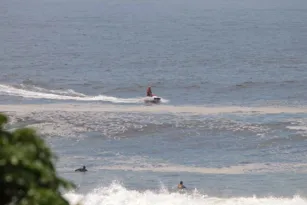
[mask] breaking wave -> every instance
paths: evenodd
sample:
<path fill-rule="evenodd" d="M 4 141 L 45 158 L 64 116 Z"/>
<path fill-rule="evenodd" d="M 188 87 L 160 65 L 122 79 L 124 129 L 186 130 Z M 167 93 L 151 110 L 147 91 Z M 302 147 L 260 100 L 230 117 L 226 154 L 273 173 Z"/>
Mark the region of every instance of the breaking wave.
<path fill-rule="evenodd" d="M 303 205 L 307 204 L 307 200 L 299 196 L 295 196 L 291 198 L 287 198 L 269 197 L 259 198 L 255 196 L 251 197 L 237 197 L 227 198 L 211 197 L 200 193 L 196 190 L 188 191 L 185 193 L 180 193 L 168 190 L 164 188 L 159 191 L 155 191 L 147 190 L 145 191 L 129 190 L 117 183 L 113 183 L 107 187 L 102 187 L 94 190 L 86 194 L 70 193 L 65 194 L 64 197 L 68 200 L 70 204 L 74 205 L 78 203 L 85 205 L 106 205 L 104 204 L 113 205 L 149 205 L 153 204 L 158 205 L 167 205 L 171 204 L 184 205 L 204 205 L 202 204 L 211 205 L 273 205 L 277 204 L 290 205 Z"/>
<path fill-rule="evenodd" d="M 17 86 L 13 86 L 0 84 L 0 95 L 5 95 L 21 97 L 25 98 L 40 99 L 62 100 L 85 101 L 89 102 L 98 101 L 116 103 L 143 103 L 143 99 L 142 97 L 130 98 L 119 98 L 111 96 L 101 95 L 93 96 L 89 96 L 82 93 L 75 92 L 75 91 L 70 89 L 68 90 L 49 90 L 47 89 L 34 86 L 29 86 L 21 84 L 22 85 Z M 162 98 L 162 102 L 167 102 L 167 100 L 163 100 Z"/>

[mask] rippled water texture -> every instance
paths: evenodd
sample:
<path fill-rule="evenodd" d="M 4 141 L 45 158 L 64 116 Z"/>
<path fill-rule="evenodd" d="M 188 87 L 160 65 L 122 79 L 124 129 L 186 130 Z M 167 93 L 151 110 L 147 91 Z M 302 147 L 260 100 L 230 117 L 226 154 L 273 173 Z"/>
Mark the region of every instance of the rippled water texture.
<path fill-rule="evenodd" d="M 59 174 L 77 184 L 78 188 L 72 192 L 62 194 L 72 203 L 122 205 L 137 204 L 214 204 L 218 205 L 307 204 L 307 194 L 306 178 L 307 100 L 306 96 L 307 68 L 307 2 L 303 0 L 258 0 L 175 1 L 121 0 L 28 0 L 24 1 L 2 0 L 0 4 L 0 111 L 10 115 L 10 122 L 7 128 L 11 130 L 22 127 L 31 127 L 37 130 L 57 154 L 59 158 L 56 164 Z M 162 98 L 161 105 L 143 104 L 147 85 L 152 85 L 153 93 Z M 187 191 L 177 192 L 176 185 L 182 180 L 187 187 Z M 75 169 L 85 165 L 88 173 L 74 173 Z"/>

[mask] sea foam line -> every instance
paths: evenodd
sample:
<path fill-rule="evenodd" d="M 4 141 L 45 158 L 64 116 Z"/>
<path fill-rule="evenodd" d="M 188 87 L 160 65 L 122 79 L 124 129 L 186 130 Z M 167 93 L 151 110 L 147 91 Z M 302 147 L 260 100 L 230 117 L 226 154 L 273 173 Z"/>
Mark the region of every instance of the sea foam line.
<path fill-rule="evenodd" d="M 98 104 L 88 103 L 86 104 L 35 104 L 13 105 L 0 105 L 0 111 L 25 112 L 30 112 L 37 111 L 35 112 L 55 111 L 78 112 L 126 112 L 130 113 L 134 112 L 147 113 L 156 113 L 193 114 L 200 115 L 223 114 L 284 114 L 288 114 L 307 113 L 307 107 L 295 108 L 297 107 L 249 107 L 227 106 L 205 107 L 207 106 L 181 106 L 163 105 L 151 106 L 129 105 L 104 105 Z"/>

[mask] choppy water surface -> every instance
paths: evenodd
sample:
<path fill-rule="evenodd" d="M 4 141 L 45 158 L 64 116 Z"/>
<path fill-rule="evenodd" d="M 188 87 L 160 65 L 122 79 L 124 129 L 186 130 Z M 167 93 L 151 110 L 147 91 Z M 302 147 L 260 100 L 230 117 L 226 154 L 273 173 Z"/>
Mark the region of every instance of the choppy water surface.
<path fill-rule="evenodd" d="M 0 97 L 0 111 L 9 114 L 11 121 L 8 128 L 33 127 L 43 136 L 59 157 L 57 168 L 61 175 L 75 182 L 79 188 L 73 192 L 63 194 L 73 204 L 80 201 L 84 204 L 279 204 L 307 204 L 306 172 L 307 106 L 306 89 L 307 43 L 307 3 L 303 1 L 253 1 L 223 1 L 151 1 L 45 0 L 11 1 L 5 0 L 0 2 Z M 162 97 L 162 105 L 147 106 L 143 102 L 146 88 L 150 83 L 154 93 Z M 184 193 L 177 192 L 176 185 L 182 179 L 188 188 Z M 85 174 L 75 173 L 74 169 L 86 164 L 89 171 Z"/>

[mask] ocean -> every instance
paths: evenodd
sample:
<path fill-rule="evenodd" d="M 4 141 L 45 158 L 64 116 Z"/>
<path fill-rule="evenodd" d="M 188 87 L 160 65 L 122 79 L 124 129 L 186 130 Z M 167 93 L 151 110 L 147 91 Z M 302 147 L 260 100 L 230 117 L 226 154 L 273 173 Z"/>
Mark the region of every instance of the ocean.
<path fill-rule="evenodd" d="M 178 0 L 112 0 L 1 0 L 0 5 L 0 111 L 10 115 L 9 129 L 28 127 L 36 129 L 59 158 L 56 164 L 59 175 L 74 182 L 78 189 L 62 193 L 72 205 L 80 202 L 85 205 L 156 205 L 185 204 L 194 205 L 207 204 L 214 205 L 307 204 L 307 94 L 307 0 L 194 0 L 190 1 Z M 151 105 L 143 103 L 147 86 L 151 86 L 153 93 L 163 98 L 161 104 Z M 176 187 L 181 180 L 188 189 L 180 193 Z M 73 170 L 85 165 L 89 172 L 79 173 Z"/>

